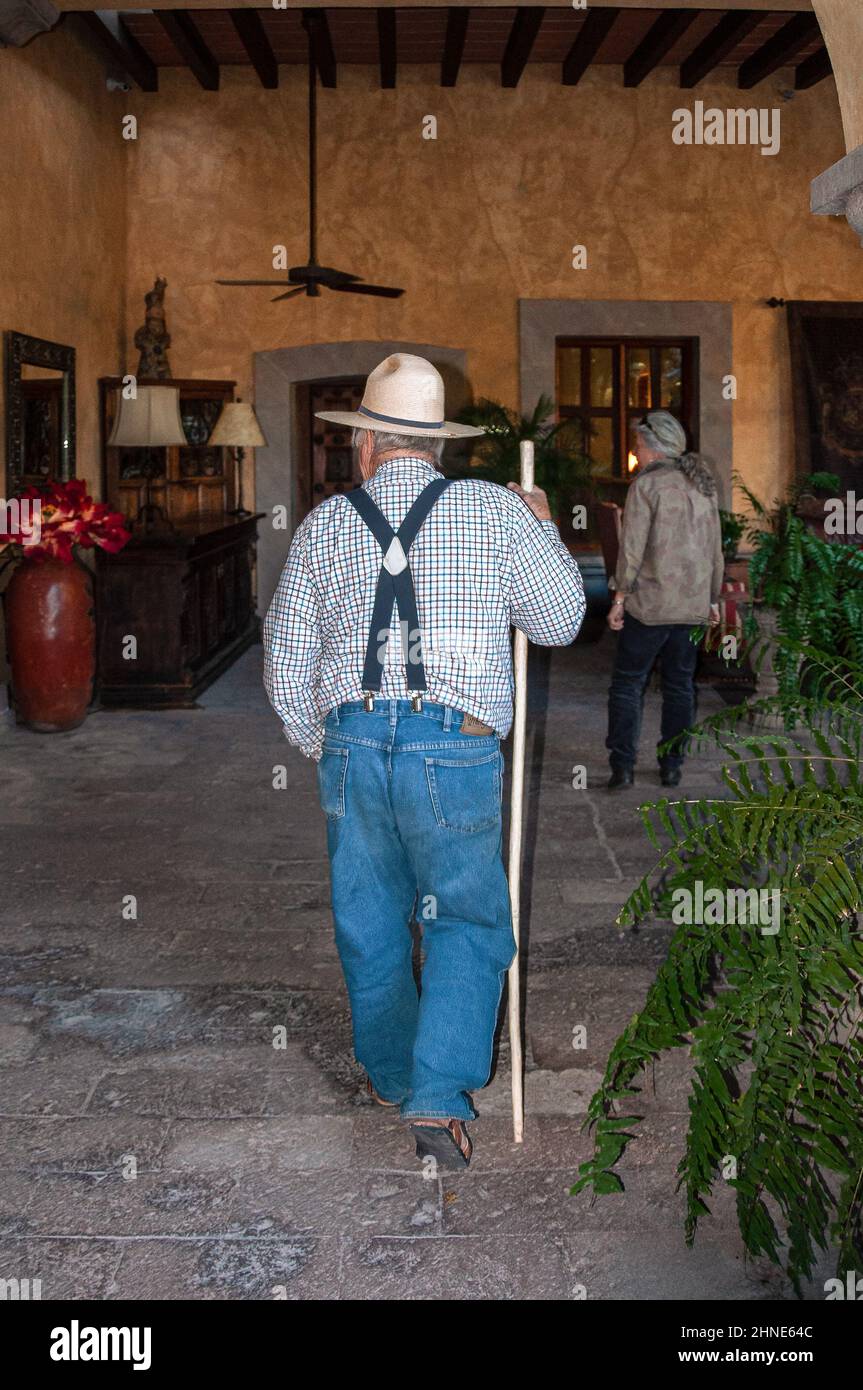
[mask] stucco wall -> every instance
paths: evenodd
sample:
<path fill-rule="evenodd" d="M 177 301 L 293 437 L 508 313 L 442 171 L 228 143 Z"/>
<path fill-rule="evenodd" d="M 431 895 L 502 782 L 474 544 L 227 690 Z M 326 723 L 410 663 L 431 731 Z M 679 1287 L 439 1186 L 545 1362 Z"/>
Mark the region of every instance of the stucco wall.
<path fill-rule="evenodd" d="M 121 137 L 121 117 L 128 108 L 127 95 L 107 93 L 103 66 L 81 45 L 72 20 L 20 49 L 8 48 L 0 51 L 0 129 L 4 134 L 0 162 L 0 326 L 76 347 L 77 358 L 77 475 L 99 488 L 97 376 L 116 372 L 123 362 L 126 214 L 125 143 Z M 2 430 L 0 483 L 5 469 L 5 434 Z"/>
<path fill-rule="evenodd" d="M 518 397 L 518 299 L 525 298 L 717 300 L 732 302 L 738 399 L 734 408 L 735 462 L 756 489 L 772 491 L 792 470 L 785 316 L 764 306 L 765 298 L 857 298 L 862 290 L 860 252 L 844 224 L 808 215 L 809 180 L 844 152 L 836 90 L 831 80 L 782 102 L 790 75 L 782 73 L 749 93 L 715 83 L 684 94 L 662 70 L 636 90 L 625 90 L 618 69 L 592 70 L 576 89 L 561 87 L 557 68 L 531 65 L 517 90 L 501 90 L 495 69 L 465 67 L 454 90 L 440 89 L 433 69 L 399 69 L 397 90 L 380 91 L 375 70 L 342 66 L 337 89 L 320 91 L 320 256 L 323 261 L 407 289 L 401 301 L 379 301 L 328 294 L 271 305 L 268 290 L 218 288 L 216 276 L 268 276 L 273 244 L 286 243 L 291 264 L 306 260 L 305 92 L 302 72 L 283 69 L 280 90 L 266 92 L 248 72 L 223 69 L 221 93 L 203 93 L 187 74 L 164 73 L 159 95 L 134 95 L 142 135 L 130 152 L 129 330 L 137 323 L 139 297 L 157 272 L 166 276 L 175 373 L 235 378 L 248 390 L 254 351 L 344 339 L 408 339 L 465 347 L 473 390 L 515 402 Z M 782 147 L 772 158 L 750 147 L 677 146 L 671 140 L 672 110 L 697 98 L 713 105 L 781 106 Z M 574 243 L 588 247 L 588 270 L 570 268 Z M 423 116 L 438 120 L 438 139 L 421 139 Z"/>
<path fill-rule="evenodd" d="M 119 130 L 128 99 L 106 92 L 104 68 L 78 40 L 72 20 L 23 47 L 0 50 L 0 330 L 12 329 L 76 348 L 77 398 L 77 476 L 85 479 L 97 496 L 101 491 L 97 377 L 115 373 L 124 362 L 126 243 L 125 143 Z M 0 372 L 0 496 L 6 496 L 5 381 Z M 7 669 L 4 628 L 0 621 L 0 712 L 6 708 Z"/>
<path fill-rule="evenodd" d="M 292 263 L 306 259 L 305 82 L 301 69 L 283 69 L 279 92 L 264 91 L 250 72 L 224 68 L 221 93 L 203 92 L 188 73 L 163 70 L 159 94 L 107 94 L 100 64 L 76 41 L 73 21 L 22 49 L 1 53 L 0 119 L 11 132 L 0 169 L 0 207 L 5 230 L 0 276 L 1 324 L 76 345 L 78 353 L 79 472 L 96 483 L 96 376 L 128 366 L 121 339 L 141 322 L 144 293 L 158 273 L 166 275 L 174 373 L 235 378 L 249 392 L 254 351 L 342 340 L 399 339 L 465 348 L 473 390 L 518 401 L 518 299 L 718 300 L 732 303 L 739 398 L 734 407 L 735 463 L 757 488 L 770 492 L 791 472 L 790 395 L 784 315 L 764 307 L 764 298 L 861 298 L 860 250 L 844 222 L 809 216 L 808 181 L 845 152 L 835 88 L 830 80 L 784 104 L 777 95 L 789 80 L 783 73 L 748 94 L 714 83 L 683 94 L 662 70 L 633 92 L 622 88 L 618 69 L 592 70 L 575 90 L 561 87 L 557 69 L 530 66 L 517 91 L 501 91 L 494 69 L 466 67 L 453 91 L 439 88 L 434 69 L 399 69 L 397 90 L 382 92 L 373 69 L 341 67 L 338 89 L 320 91 L 320 253 L 325 262 L 407 288 L 400 302 L 327 295 L 272 305 L 268 291 L 219 289 L 215 276 L 267 276 L 273 244 L 285 243 Z M 713 105 L 781 105 L 783 148 L 771 159 L 750 148 L 680 147 L 671 142 L 671 112 L 697 98 Z M 139 116 L 139 141 L 122 141 L 119 118 L 128 110 Z M 572 244 L 587 245 L 589 269 L 571 269 Z M 438 119 L 437 141 L 421 139 L 423 116 Z M 128 216 L 122 171 L 128 155 Z"/>

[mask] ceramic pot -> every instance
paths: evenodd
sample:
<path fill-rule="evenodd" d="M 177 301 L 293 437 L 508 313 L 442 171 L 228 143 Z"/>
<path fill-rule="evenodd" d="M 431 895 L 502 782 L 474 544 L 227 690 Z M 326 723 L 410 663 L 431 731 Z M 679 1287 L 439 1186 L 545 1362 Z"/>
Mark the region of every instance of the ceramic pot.
<path fill-rule="evenodd" d="M 7 643 L 12 675 L 13 702 L 18 720 L 38 732 L 58 732 L 74 728 L 84 721 L 92 698 L 95 664 L 95 631 L 92 578 L 89 570 L 77 560 L 67 564 L 53 558 L 41 562 L 29 559 L 19 565 L 8 586 L 5 597 Z"/>

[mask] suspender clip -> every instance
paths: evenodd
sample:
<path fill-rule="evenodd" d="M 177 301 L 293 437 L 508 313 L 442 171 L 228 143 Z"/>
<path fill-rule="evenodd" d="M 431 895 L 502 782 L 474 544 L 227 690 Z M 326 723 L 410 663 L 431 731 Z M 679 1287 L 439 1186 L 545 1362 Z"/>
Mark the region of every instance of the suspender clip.
<path fill-rule="evenodd" d="M 370 692 L 364 692 L 363 697 L 364 707 L 366 712 L 374 712 L 374 695 Z"/>
<path fill-rule="evenodd" d="M 413 693 L 411 696 L 411 704 L 412 712 L 417 713 L 421 713 L 423 709 L 422 695 L 418 693 Z"/>

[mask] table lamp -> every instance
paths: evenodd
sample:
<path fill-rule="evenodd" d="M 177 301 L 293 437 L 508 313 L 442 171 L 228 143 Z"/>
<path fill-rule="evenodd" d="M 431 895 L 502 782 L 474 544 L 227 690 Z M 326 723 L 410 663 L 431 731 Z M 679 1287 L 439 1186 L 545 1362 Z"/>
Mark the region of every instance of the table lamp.
<path fill-rule="evenodd" d="M 168 386 L 139 386 L 134 397 L 126 397 L 120 392 L 117 412 L 107 444 L 112 447 L 143 449 L 147 451 L 141 468 L 145 481 L 145 499 L 135 519 L 135 525 L 142 524 L 144 530 L 151 530 L 158 518 L 161 524 L 171 526 L 162 508 L 150 502 L 151 480 L 160 474 L 158 463 L 150 456 L 153 449 L 174 445 L 186 445 L 188 441 L 183 428 L 180 413 L 179 388 Z"/>
<path fill-rule="evenodd" d="M 267 441 L 261 429 L 252 405 L 239 400 L 225 404 L 208 441 L 209 445 L 230 447 L 234 452 L 234 464 L 237 481 L 238 506 L 227 514 L 239 517 L 252 515 L 243 505 L 243 461 L 246 448 L 266 446 Z"/>

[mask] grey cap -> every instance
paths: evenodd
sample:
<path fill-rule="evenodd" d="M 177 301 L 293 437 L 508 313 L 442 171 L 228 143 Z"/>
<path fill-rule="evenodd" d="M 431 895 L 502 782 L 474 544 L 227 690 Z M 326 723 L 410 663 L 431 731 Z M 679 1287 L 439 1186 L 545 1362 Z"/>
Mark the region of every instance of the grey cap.
<path fill-rule="evenodd" d="M 677 459 L 686 452 L 687 446 L 686 434 L 681 424 L 670 412 L 663 410 L 656 410 L 648 413 L 644 421 L 636 427 L 650 446 L 661 451 L 664 456 Z"/>

